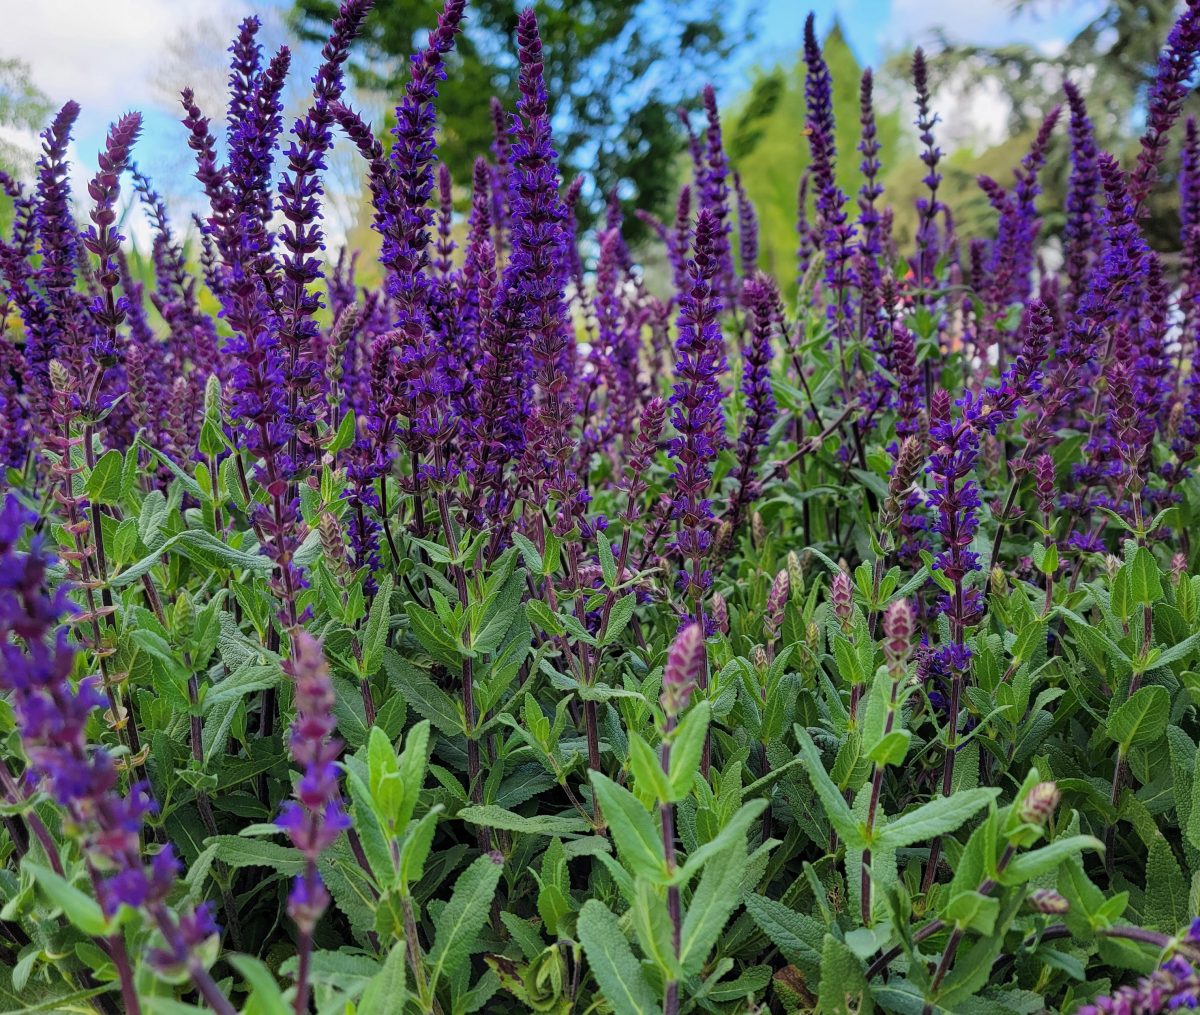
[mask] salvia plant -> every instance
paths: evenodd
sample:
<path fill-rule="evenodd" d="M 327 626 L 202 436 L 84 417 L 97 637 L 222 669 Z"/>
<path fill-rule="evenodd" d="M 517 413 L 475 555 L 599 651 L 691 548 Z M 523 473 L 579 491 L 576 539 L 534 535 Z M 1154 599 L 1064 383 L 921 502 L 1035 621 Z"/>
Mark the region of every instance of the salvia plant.
<path fill-rule="evenodd" d="M 14 213 L 1 245 L 0 444 L 6 487 L 0 507 L 0 981 L 7 1011 L 179 1012 L 871 1013 L 1158 1012 L 1200 1006 L 1200 581 L 1192 539 L 1200 513 L 1200 142 L 1195 121 L 1179 122 L 1200 51 L 1200 1 L 1188 2 L 1166 40 L 1131 166 L 1097 148 L 1081 83 L 1068 81 L 1009 179 L 978 181 L 996 216 L 988 236 L 961 236 L 942 197 L 938 121 L 922 53 L 912 63 L 914 146 L 924 170 L 911 246 L 893 236 L 869 72 L 861 79 L 858 151 L 837 151 L 831 77 L 809 18 L 805 43 L 808 168 L 799 183 L 797 264 L 760 272 L 755 209 L 727 152 L 713 89 L 682 113 L 691 171 L 667 220 L 643 213 L 666 257 L 661 287 L 625 243 L 616 195 L 595 235 L 578 236 L 576 207 L 588 183 L 561 179 L 535 13 L 516 19 L 520 99 L 511 111 L 492 101 L 495 144 L 457 181 L 438 160 L 438 94 L 467 14 L 465 0 L 445 0 L 383 136 L 349 104 L 342 71 L 370 0 L 344 0 L 299 117 L 283 116 L 290 53 L 265 53 L 252 16 L 232 41 L 227 109 L 205 110 L 184 90 L 179 119 L 207 205 L 192 246 L 135 160 L 139 115 L 114 123 L 83 195 L 71 192 L 72 102 L 46 127 L 33 180 L 1 179 Z M 322 180 L 334 145 L 360 154 L 379 257 L 329 251 Z M 1147 196 L 1171 185 L 1179 188 L 1179 250 L 1155 252 L 1141 235 Z M 1055 147 L 1070 152 L 1066 207 L 1045 227 L 1039 177 Z M 151 223 L 150 272 L 135 271 L 120 222 L 132 202 Z M 861 190 L 843 191 L 845 160 L 858 164 Z"/>

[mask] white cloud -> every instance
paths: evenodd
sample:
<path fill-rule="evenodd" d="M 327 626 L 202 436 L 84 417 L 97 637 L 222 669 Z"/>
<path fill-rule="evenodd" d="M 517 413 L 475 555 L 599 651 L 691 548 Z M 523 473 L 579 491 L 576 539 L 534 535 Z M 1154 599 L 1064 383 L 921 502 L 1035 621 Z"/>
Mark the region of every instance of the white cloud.
<path fill-rule="evenodd" d="M 30 63 L 33 82 L 58 104 L 72 98 L 108 119 L 146 98 L 151 74 L 159 62 L 163 43 L 185 25 L 227 9 L 232 27 L 238 6 L 235 0 L 215 3 L 211 0 L 35 0 L 5 4 L 4 31 L 0 44 L 6 52 Z"/>

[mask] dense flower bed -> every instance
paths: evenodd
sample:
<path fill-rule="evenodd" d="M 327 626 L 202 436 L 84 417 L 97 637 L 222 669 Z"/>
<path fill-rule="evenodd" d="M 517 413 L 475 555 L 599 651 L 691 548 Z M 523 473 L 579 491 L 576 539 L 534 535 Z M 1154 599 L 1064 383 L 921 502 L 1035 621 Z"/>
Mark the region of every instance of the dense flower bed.
<path fill-rule="evenodd" d="M 286 128 L 281 105 L 290 54 L 264 54 L 250 17 L 233 42 L 225 131 L 184 91 L 182 129 L 209 206 L 190 257 L 151 182 L 133 163 L 139 115 L 114 123 L 86 196 L 70 194 L 67 153 L 78 106 L 68 103 L 46 130 L 33 185 L 3 179 L 15 216 L 0 249 L 7 332 L 0 346 L 0 443 L 8 486 L 0 516 L 1 786 L 0 977 L 8 1007 L 26 1010 L 329 1012 L 1153 1012 L 1198 1005 L 1200 845 L 1200 582 L 1192 540 L 1200 497 L 1200 134 L 1181 114 L 1200 48 L 1200 2 L 1189 2 L 1166 42 L 1133 165 L 1096 149 L 1082 91 L 1068 81 L 1009 183 L 979 180 L 997 215 L 995 236 L 961 237 L 939 195 L 941 155 L 923 55 L 914 58 L 915 122 L 925 176 L 913 249 L 896 248 L 867 71 L 862 80 L 859 152 L 836 152 L 830 76 L 809 19 L 806 40 L 808 149 L 794 265 L 759 272 L 755 213 L 726 154 L 714 91 L 700 95 L 704 127 L 685 115 L 693 166 L 672 222 L 642 213 L 664 245 L 670 290 L 659 294 L 624 241 L 618 200 L 594 237 L 576 235 L 582 182 L 560 180 L 534 13 L 519 16 L 520 103 L 495 110 L 495 146 L 458 182 L 437 162 L 437 96 L 464 21 L 464 0 L 448 0 L 412 70 L 386 144 L 346 101 L 342 66 L 370 2 L 346 0 L 329 33 L 307 111 Z M 358 283 L 359 256 L 326 252 L 321 172 L 335 143 L 361 152 L 379 241 L 378 288 Z M 1179 251 L 1152 251 L 1140 231 L 1148 195 L 1169 182 L 1179 190 Z M 1070 147 L 1070 189 L 1055 237 L 1044 226 L 1038 179 L 1052 146 Z M 152 281 L 131 270 L 117 214 L 132 198 L 154 224 Z M 838 187 L 837 158 L 862 162 L 857 198 Z"/>

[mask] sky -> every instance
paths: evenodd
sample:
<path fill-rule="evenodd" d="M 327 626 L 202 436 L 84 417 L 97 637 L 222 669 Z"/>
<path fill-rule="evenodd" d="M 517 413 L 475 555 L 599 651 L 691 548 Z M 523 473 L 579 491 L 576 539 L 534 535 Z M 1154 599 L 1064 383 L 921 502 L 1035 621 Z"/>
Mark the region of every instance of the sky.
<path fill-rule="evenodd" d="M 30 64 L 33 81 L 57 105 L 73 97 L 83 105 L 75 134 L 79 184 L 93 168 L 108 124 L 128 108 L 139 108 L 147 122 L 136 153 L 139 164 L 170 191 L 186 185 L 191 163 L 171 97 L 182 85 L 194 82 L 201 97 L 220 87 L 222 50 L 241 17 L 252 10 L 264 16 L 266 38 L 282 33 L 280 20 L 285 0 L 11 0 L 4 4 L 4 31 L 0 38 L 0 57 L 18 56 Z M 751 15 L 752 34 L 737 51 L 722 89 L 729 99 L 751 80 L 755 67 L 795 59 L 808 10 L 813 9 L 822 35 L 837 17 L 861 63 L 878 65 L 889 53 L 929 39 L 932 28 L 940 27 L 959 42 L 1027 41 L 1054 50 L 1097 9 L 1099 0 L 1050 0 L 1045 17 L 1012 19 L 1008 0 L 727 0 L 738 22 Z M 303 83 L 310 74 L 318 55 L 311 49 L 296 55 L 292 78 Z"/>

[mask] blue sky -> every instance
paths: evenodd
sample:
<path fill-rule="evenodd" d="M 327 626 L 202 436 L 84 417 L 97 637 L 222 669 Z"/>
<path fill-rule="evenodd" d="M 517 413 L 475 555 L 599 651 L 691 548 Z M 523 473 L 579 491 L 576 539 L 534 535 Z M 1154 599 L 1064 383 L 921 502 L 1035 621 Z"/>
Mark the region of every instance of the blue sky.
<path fill-rule="evenodd" d="M 5 5 L 5 32 L 0 38 L 0 56 L 20 56 L 31 64 L 33 81 L 57 104 L 74 97 L 84 106 L 76 134 L 80 184 L 92 168 L 108 122 L 128 108 L 139 108 L 146 117 L 147 131 L 136 153 L 141 164 L 169 190 L 188 185 L 189 159 L 170 93 L 197 77 L 212 88 L 220 84 L 222 50 L 241 16 L 252 10 L 274 17 L 278 34 L 278 15 L 287 0 L 26 0 Z M 752 13 L 753 32 L 736 54 L 722 89 L 727 98 L 748 83 L 755 67 L 793 59 L 801 42 L 804 18 L 813 9 L 822 35 L 838 17 L 860 61 L 874 65 L 899 48 L 929 39 L 931 28 L 942 27 L 955 39 L 971 42 L 1029 41 L 1052 49 L 1066 39 L 1099 5 L 1099 0 L 1049 0 L 1046 16 L 1011 18 L 1008 0 L 728 0 L 738 20 Z M 295 80 L 306 81 L 316 53 L 299 53 L 293 67 Z"/>

